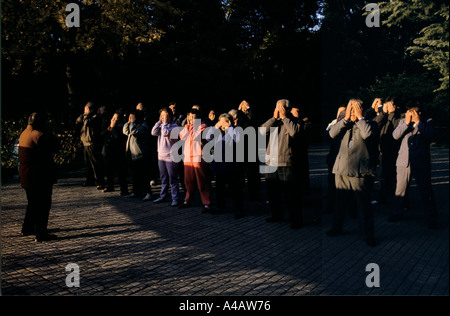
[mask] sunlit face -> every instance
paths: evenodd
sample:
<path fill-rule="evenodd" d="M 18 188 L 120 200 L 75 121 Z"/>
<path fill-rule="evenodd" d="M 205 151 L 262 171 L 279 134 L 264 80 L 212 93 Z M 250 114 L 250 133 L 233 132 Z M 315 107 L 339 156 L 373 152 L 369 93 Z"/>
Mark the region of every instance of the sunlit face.
<path fill-rule="evenodd" d="M 119 122 L 119 115 L 116 113 L 112 116 L 111 121 L 111 125 L 114 126 Z"/>
<path fill-rule="evenodd" d="M 221 128 L 224 132 L 230 125 L 231 127 L 231 122 L 226 118 L 225 117 L 221 117 L 219 121 L 220 121 L 221 125 Z"/>
<path fill-rule="evenodd" d="M 142 103 L 138 103 L 136 107 L 137 110 L 143 111 L 144 109 L 143 104 Z"/>
<path fill-rule="evenodd" d="M 393 102 L 389 101 L 391 102 L 388 102 L 386 103 L 388 112 L 391 113 L 395 111 L 396 107 Z"/>
<path fill-rule="evenodd" d="M 177 113 L 176 112 L 176 105 L 172 104 L 168 106 L 170 107 L 169 108 L 172 110 L 173 114 Z"/>
<path fill-rule="evenodd" d="M 292 108 L 291 111 L 291 113 L 294 117 L 299 118 L 300 114 L 300 112 L 298 108 Z"/>

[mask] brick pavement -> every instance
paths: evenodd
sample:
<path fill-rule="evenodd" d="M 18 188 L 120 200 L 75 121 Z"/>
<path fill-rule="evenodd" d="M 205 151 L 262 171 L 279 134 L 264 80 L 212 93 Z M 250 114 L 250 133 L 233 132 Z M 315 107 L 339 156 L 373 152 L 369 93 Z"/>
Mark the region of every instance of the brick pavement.
<path fill-rule="evenodd" d="M 397 223 L 387 223 L 389 206 L 374 205 L 376 236 L 379 244 L 376 248 L 367 247 L 358 231 L 356 219 L 346 218 L 344 236 L 329 238 L 324 233 L 330 228 L 331 214 L 320 214 L 326 197 L 326 146 L 312 146 L 310 150 L 310 163 L 312 191 L 304 200 L 305 228 L 291 231 L 288 222 L 266 224 L 265 219 L 269 215 L 264 182 L 261 191 L 261 200 L 256 202 L 246 201 L 247 216 L 236 221 L 231 212 L 219 215 L 202 214 L 198 195 L 193 208 L 185 209 L 172 208 L 166 204 L 154 205 L 150 202 L 120 197 L 118 192 L 106 193 L 81 186 L 83 175 L 81 170 L 63 173 L 54 190 L 53 204 L 49 222 L 50 231 L 60 236 L 59 240 L 43 243 L 35 243 L 32 237 L 21 236 L 20 231 L 26 205 L 26 196 L 17 181 L 9 180 L 2 184 L 1 225 L 1 283 L 3 295 L 84 295 L 107 296 L 125 295 L 178 296 L 191 295 L 226 296 L 368 295 L 449 295 L 449 238 L 448 223 L 449 155 L 448 148 L 432 148 L 433 172 L 433 185 L 438 201 L 441 226 L 435 231 L 427 229 L 417 194 L 412 186 L 413 207 L 405 220 Z M 368 263 L 377 263 L 380 268 L 380 288 L 367 288 L 365 281 L 368 274 L 364 269 Z M 80 287 L 67 287 L 65 281 L 68 274 L 65 269 L 68 263 L 76 263 L 80 269 Z"/>

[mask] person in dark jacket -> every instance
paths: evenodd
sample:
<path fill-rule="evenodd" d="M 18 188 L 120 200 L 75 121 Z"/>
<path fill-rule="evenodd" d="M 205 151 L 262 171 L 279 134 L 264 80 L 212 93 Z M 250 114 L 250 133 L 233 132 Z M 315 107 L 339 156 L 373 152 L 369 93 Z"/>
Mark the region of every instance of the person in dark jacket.
<path fill-rule="evenodd" d="M 114 177 L 117 175 L 120 187 L 120 195 L 128 195 L 127 171 L 126 148 L 126 138 L 123 133 L 123 123 L 120 122 L 121 116 L 121 112 L 117 112 L 112 116 L 109 127 L 106 130 L 104 137 L 104 144 L 102 150 L 102 154 L 104 161 L 107 179 L 107 186 L 102 192 L 114 192 Z"/>
<path fill-rule="evenodd" d="M 99 115 L 95 111 L 93 102 L 88 102 L 84 108 L 84 113 L 77 118 L 76 123 L 77 124 L 81 125 L 80 137 L 83 145 L 84 159 L 87 170 L 87 178 L 83 186 L 91 186 L 97 184 L 97 190 L 103 190 L 105 185 L 104 180 L 104 172 L 102 163 L 101 150 L 102 144 L 100 135 L 101 123 Z"/>
<path fill-rule="evenodd" d="M 431 118 L 425 119 L 419 106 L 413 106 L 408 109 L 405 115 L 405 118 L 401 120 L 393 133 L 393 138 L 401 141 L 400 148 L 396 163 L 397 169 L 397 181 L 395 194 L 396 202 L 396 207 L 389 221 L 397 221 L 402 219 L 406 203 L 408 189 L 411 177 L 414 177 L 418 186 L 421 197 L 424 203 L 429 229 L 437 229 L 437 208 L 431 181 L 431 167 L 430 144 L 434 136 L 434 123 Z"/>
<path fill-rule="evenodd" d="M 370 246 L 375 246 L 373 211 L 370 202 L 370 184 L 375 176 L 376 163 L 377 159 L 376 136 L 377 130 L 372 121 L 366 121 L 363 116 L 362 107 L 362 101 L 355 99 L 351 99 L 347 106 L 344 118 L 330 127 L 329 133 L 331 138 L 341 138 L 339 151 L 333 167 L 333 173 L 335 174 L 336 196 L 336 207 L 333 218 L 332 228 L 326 234 L 331 237 L 341 235 L 345 212 L 346 203 L 357 203 L 359 224 L 365 233 L 366 243 Z M 355 200 L 350 199 L 353 194 Z"/>
<path fill-rule="evenodd" d="M 58 146 L 55 138 L 45 130 L 47 121 L 43 113 L 33 113 L 29 116 L 27 128 L 21 134 L 19 140 L 19 159 L 20 163 L 19 167 L 21 186 L 25 189 L 28 203 L 22 229 L 22 235 L 35 235 L 37 242 L 47 241 L 57 239 L 57 235 L 49 234 L 47 228 L 49 215 L 51 207 L 53 186 L 56 182 L 56 173 L 53 160 L 53 153 L 56 152 Z"/>
<path fill-rule="evenodd" d="M 290 222 L 291 229 L 298 229 L 302 227 L 302 214 L 300 197 L 296 187 L 299 183 L 295 181 L 295 160 L 294 139 L 300 136 L 301 126 L 292 119 L 289 109 L 289 100 L 283 99 L 277 101 L 273 116 L 262 125 L 262 130 L 269 134 L 271 127 L 276 128 L 278 132 L 278 148 L 274 148 L 272 140 L 272 134 L 269 140 L 266 153 L 268 157 L 266 163 L 269 168 L 273 168 L 272 172 L 267 172 L 266 177 L 269 202 L 272 216 L 266 219 L 266 222 L 278 222 L 283 220 L 283 211 L 281 205 L 283 193 L 285 193 Z"/>
<path fill-rule="evenodd" d="M 129 121 L 123 125 L 123 133 L 127 136 L 126 149 L 127 158 L 130 165 L 133 185 L 133 193 L 128 197 L 141 197 L 145 194 L 143 201 L 148 201 L 152 200 L 150 180 L 151 182 L 150 158 L 149 160 L 150 152 L 149 142 L 151 134 L 148 126 L 144 119 L 144 112 L 137 110 L 129 114 Z"/>
<path fill-rule="evenodd" d="M 243 164 L 237 161 L 236 156 L 236 148 L 235 144 L 240 141 L 239 133 L 237 133 L 232 115 L 228 113 L 224 113 L 219 116 L 218 121 L 214 127 L 210 127 L 206 135 L 207 141 L 214 141 L 214 149 L 215 147 L 214 159 L 212 163 L 212 170 L 216 177 L 216 181 L 217 213 L 224 213 L 226 205 L 226 195 L 227 189 L 230 190 L 233 198 L 235 217 L 237 219 L 244 217 L 244 181 Z"/>
<path fill-rule="evenodd" d="M 385 203 L 394 196 L 396 184 L 396 168 L 395 166 L 400 146 L 400 142 L 393 138 L 392 134 L 400 120 L 401 116 L 396 106 L 393 98 L 387 98 L 384 103 L 381 112 L 373 119 L 377 124 L 380 131 L 379 140 L 379 151 L 381 159 L 381 175 L 380 188 L 377 203 Z"/>

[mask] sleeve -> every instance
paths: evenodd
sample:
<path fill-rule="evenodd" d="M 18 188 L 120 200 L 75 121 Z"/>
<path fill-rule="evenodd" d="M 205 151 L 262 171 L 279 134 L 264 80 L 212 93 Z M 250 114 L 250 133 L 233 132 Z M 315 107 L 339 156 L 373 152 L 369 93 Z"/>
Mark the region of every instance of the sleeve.
<path fill-rule="evenodd" d="M 404 135 L 412 130 L 410 126 L 406 124 L 405 119 L 401 119 L 398 125 L 394 130 L 392 134 L 393 138 L 397 140 L 398 140 L 404 136 Z"/>
<path fill-rule="evenodd" d="M 356 123 L 361 133 L 361 135 L 364 140 L 370 137 L 373 133 L 373 131 L 374 127 L 367 121 L 363 119 L 356 122 Z"/>
<path fill-rule="evenodd" d="M 153 127 L 151 131 L 151 134 L 154 136 L 159 136 L 161 133 L 161 125 L 162 125 L 161 121 L 157 121 Z"/>
<path fill-rule="evenodd" d="M 291 118 L 285 117 L 287 118 L 282 119 L 283 124 L 284 124 L 286 129 L 291 137 L 293 137 L 297 136 L 301 129 L 301 124 L 295 122 L 290 119 Z"/>
<path fill-rule="evenodd" d="M 333 139 L 337 138 L 345 128 L 348 122 L 348 121 L 345 120 L 343 119 L 333 124 L 329 129 L 329 136 Z"/>
<path fill-rule="evenodd" d="M 269 133 L 270 129 L 270 127 L 274 126 L 274 125 L 277 120 L 278 119 L 276 119 L 272 117 L 273 118 L 271 118 L 261 125 L 263 133 L 267 135 Z"/>

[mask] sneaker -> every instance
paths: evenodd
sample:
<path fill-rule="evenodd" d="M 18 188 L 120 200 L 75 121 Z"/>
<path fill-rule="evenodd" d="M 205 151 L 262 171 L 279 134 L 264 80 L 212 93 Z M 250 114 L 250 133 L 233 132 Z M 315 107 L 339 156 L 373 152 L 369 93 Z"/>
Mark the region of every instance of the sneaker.
<path fill-rule="evenodd" d="M 149 193 L 147 193 L 145 197 L 143 199 L 144 203 L 146 201 L 151 201 L 152 199 L 152 195 Z"/>
<path fill-rule="evenodd" d="M 165 202 L 165 198 L 161 197 L 159 197 L 152 202 L 156 204 L 160 203 Z"/>
<path fill-rule="evenodd" d="M 202 213 L 205 214 L 203 213 L 207 213 L 211 212 L 211 209 L 209 205 L 204 205 L 202 209 Z"/>
<path fill-rule="evenodd" d="M 183 203 L 179 205 L 179 208 L 187 208 L 191 207 L 191 204 L 189 202 L 185 201 Z"/>
<path fill-rule="evenodd" d="M 171 205 L 171 207 L 174 207 L 179 206 L 180 202 L 179 204 L 178 200 L 172 200 Z"/>

